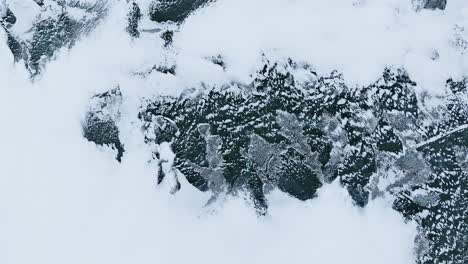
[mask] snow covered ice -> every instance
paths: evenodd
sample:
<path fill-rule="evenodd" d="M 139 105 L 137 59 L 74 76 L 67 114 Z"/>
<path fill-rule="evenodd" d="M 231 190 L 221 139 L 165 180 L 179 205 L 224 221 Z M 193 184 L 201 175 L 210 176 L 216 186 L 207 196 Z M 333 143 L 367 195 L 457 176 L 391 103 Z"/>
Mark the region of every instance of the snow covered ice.
<path fill-rule="evenodd" d="M 213 0 L 0 0 L 0 263 L 248 263 L 465 263 L 467 259 L 468 161 L 468 2 L 461 0 Z"/>

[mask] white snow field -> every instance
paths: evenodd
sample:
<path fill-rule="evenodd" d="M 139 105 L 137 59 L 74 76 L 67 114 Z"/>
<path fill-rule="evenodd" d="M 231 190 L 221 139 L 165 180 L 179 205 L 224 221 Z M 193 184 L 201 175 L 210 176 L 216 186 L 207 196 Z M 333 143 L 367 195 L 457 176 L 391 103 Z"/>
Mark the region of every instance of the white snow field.
<path fill-rule="evenodd" d="M 7 46 L 5 31 L 0 31 L 0 264 L 40 264 L 247 263 L 318 263 L 407 264 L 415 262 L 413 250 L 417 231 L 414 223 L 405 221 L 391 206 L 391 200 L 387 197 L 372 200 L 365 209 L 354 206 L 351 199 L 338 182 L 323 187 L 316 198 L 304 203 L 277 191 L 269 195 L 269 215 L 260 218 L 244 197 L 227 196 L 224 202 L 208 209 L 204 206 L 210 194 L 201 192 L 182 179 L 182 190 L 175 195 L 170 194 L 169 186 L 156 186 L 155 165 L 149 162 L 152 153 L 144 143 L 137 115 L 142 98 L 163 94 L 177 95 L 185 88 L 197 83 L 249 82 L 250 75 L 260 63 L 262 52 L 278 58 L 291 57 L 296 60 L 310 63 L 320 72 L 340 71 L 352 85 L 364 85 L 376 80 L 386 66 L 404 67 L 418 84 L 419 92 L 442 93 L 439 89 L 450 76 L 459 77 L 468 71 L 468 55 L 455 43 L 457 38 L 467 38 L 468 33 L 459 28 L 468 27 L 468 1 L 450 0 L 445 11 L 415 10 L 410 0 L 221 0 L 195 13 L 184 22 L 174 40 L 175 52 L 170 58 L 178 64 L 178 76 L 172 76 L 156 73 L 144 79 L 132 74 L 167 58 L 160 37 L 146 33 L 139 40 L 132 40 L 125 31 L 128 6 L 126 1 L 109 1 L 110 9 L 107 16 L 92 33 L 82 39 L 70 50 L 63 49 L 33 83 L 22 63 L 13 63 L 13 56 Z M 122 108 L 121 138 L 127 148 L 121 164 L 115 160 L 115 150 L 99 147 L 83 138 L 81 126 L 92 95 L 111 89 L 118 85 L 125 99 Z M 230 67 L 225 72 L 207 64 L 205 57 L 221 53 Z M 15 6 L 17 14 L 21 13 L 19 0 L 5 0 L 7 5 Z M 430 59 L 436 52 L 439 56 L 437 60 Z M 149 1 L 140 0 L 141 7 Z M 0 1 L 0 12 L 4 1 Z"/>

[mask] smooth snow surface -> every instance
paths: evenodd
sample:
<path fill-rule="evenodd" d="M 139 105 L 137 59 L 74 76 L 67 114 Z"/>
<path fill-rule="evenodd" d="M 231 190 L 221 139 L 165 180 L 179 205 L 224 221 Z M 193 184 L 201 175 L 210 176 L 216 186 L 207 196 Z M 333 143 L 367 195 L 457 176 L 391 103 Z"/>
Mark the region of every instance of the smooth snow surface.
<path fill-rule="evenodd" d="M 161 47 L 162 41 L 157 35 L 145 33 L 141 39 L 131 40 L 125 32 L 127 1 L 114 1 L 107 18 L 92 34 L 81 41 L 70 51 L 63 50 L 36 82 L 31 83 L 27 72 L 21 64 L 15 64 L 6 43 L 6 35 L 0 31 L 0 264 L 147 263 L 322 263 L 405 264 L 414 262 L 413 247 L 416 229 L 412 223 L 406 223 L 385 199 L 374 200 L 364 209 L 355 208 L 344 190 L 335 183 L 322 188 L 317 199 L 303 203 L 278 192 L 271 193 L 269 215 L 258 219 L 253 208 L 242 198 L 226 197 L 226 201 L 215 208 L 203 208 L 209 195 L 200 192 L 186 182 L 182 182 L 182 190 L 173 197 L 165 186 L 156 186 L 155 165 L 149 162 L 151 154 L 144 143 L 136 114 L 142 97 L 163 94 L 177 95 L 185 88 L 200 82 L 225 83 L 231 81 L 249 82 L 249 75 L 258 66 L 261 52 L 280 58 L 291 57 L 299 61 L 306 61 L 323 73 L 336 69 L 343 72 L 346 80 L 355 84 L 364 84 L 376 80 L 385 66 L 405 67 L 422 91 L 427 90 L 435 94 L 443 92 L 442 85 L 449 76 L 460 76 L 468 70 L 468 58 L 463 49 L 453 44 L 456 38 L 467 38 L 467 33 L 456 29 L 468 25 L 468 5 L 462 0 L 450 0 L 445 11 L 414 11 L 409 0 L 254 0 L 220 0 L 212 6 L 199 11 L 183 24 L 174 41 L 176 52 L 169 59 Z M 121 136 L 127 151 L 121 164 L 115 162 L 113 149 L 97 147 L 82 137 L 81 124 L 92 95 L 118 86 L 122 89 L 123 98 Z M 172 60 L 178 64 L 178 76 L 155 73 L 143 79 L 132 74 L 150 68 L 155 64 Z M 208 63 L 206 57 L 220 54 L 227 60 L 227 73 Z M 26 26 L 20 24 L 17 32 L 24 32 Z M 438 60 L 431 59 L 435 51 L 439 56 Z M 18 5 L 21 1 L 6 1 Z"/>
<path fill-rule="evenodd" d="M 0 17 L 4 17 L 6 14 L 7 9 L 6 2 L 5 0 L 0 0 Z"/>
<path fill-rule="evenodd" d="M 225 56 L 233 78 L 243 80 L 256 64 L 261 53 L 273 54 L 279 57 L 290 57 L 297 61 L 304 61 L 309 63 L 322 73 L 328 73 L 335 69 L 341 72 L 350 85 L 367 85 L 376 80 L 387 66 L 405 68 L 412 79 L 418 83 L 420 89 L 435 94 L 442 94 L 445 81 L 451 77 L 458 78 L 468 71 L 468 43 L 468 3 L 464 0 L 450 0 L 445 11 L 435 11 L 423 10 L 415 13 L 411 0 L 222 0 L 188 18 L 181 30 L 177 44 L 180 48 L 182 60 L 189 60 L 190 72 L 201 68 L 193 62 L 201 57 L 218 53 Z M 459 44 L 464 42 L 467 47 L 463 48 Z"/>

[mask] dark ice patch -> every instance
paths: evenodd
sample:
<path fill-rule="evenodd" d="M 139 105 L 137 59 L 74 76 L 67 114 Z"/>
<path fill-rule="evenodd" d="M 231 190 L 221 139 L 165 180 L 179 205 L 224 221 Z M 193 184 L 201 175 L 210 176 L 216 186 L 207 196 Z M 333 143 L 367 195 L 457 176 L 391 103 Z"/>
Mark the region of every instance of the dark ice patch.
<path fill-rule="evenodd" d="M 117 88 L 107 92 L 97 95 L 92 98 L 92 105 L 90 111 L 86 114 L 85 121 L 83 124 L 83 136 L 89 141 L 101 146 L 106 145 L 111 147 L 117 150 L 117 154 L 116 159 L 120 162 L 125 150 L 119 138 L 119 129 L 117 125 L 119 114 L 119 107 L 121 100 L 121 95 L 120 90 Z"/>
<path fill-rule="evenodd" d="M 7 12 L 7 16 L 0 21 L 3 27 L 6 29 L 8 37 L 8 45 L 16 61 L 23 60 L 30 73 L 32 78 L 41 73 L 46 63 L 55 57 L 56 52 L 62 48 L 71 48 L 82 35 L 89 33 L 104 16 L 106 9 L 106 1 L 97 1 L 94 3 L 85 3 L 78 1 L 58 1 L 61 10 L 52 10 L 57 12 L 52 15 L 43 16 L 39 15 L 31 29 L 32 35 L 32 39 L 22 39 L 8 31 L 9 27 L 16 22 L 16 18 L 11 11 Z M 89 14 L 89 18 L 77 20 L 70 16 L 67 10 L 70 8 L 78 8 Z M 36 1 L 41 7 L 41 12 L 48 12 L 54 7 L 44 5 L 42 1 Z"/>
<path fill-rule="evenodd" d="M 132 37 L 137 38 L 140 36 L 140 32 L 138 28 L 140 20 L 142 19 L 142 15 L 141 10 L 138 4 L 134 2 L 132 2 L 127 16 L 128 22 L 127 28 L 126 29 L 127 31 Z"/>
<path fill-rule="evenodd" d="M 443 10 L 445 9 L 447 4 L 447 0 L 426 0 L 423 6 L 425 9 L 429 9 L 433 10 L 438 9 Z"/>
<path fill-rule="evenodd" d="M 150 16 L 151 20 L 158 22 L 169 22 L 167 21 L 176 22 L 181 22 L 190 15 L 190 13 L 213 0 L 156 0 L 151 3 L 150 9 Z"/>

